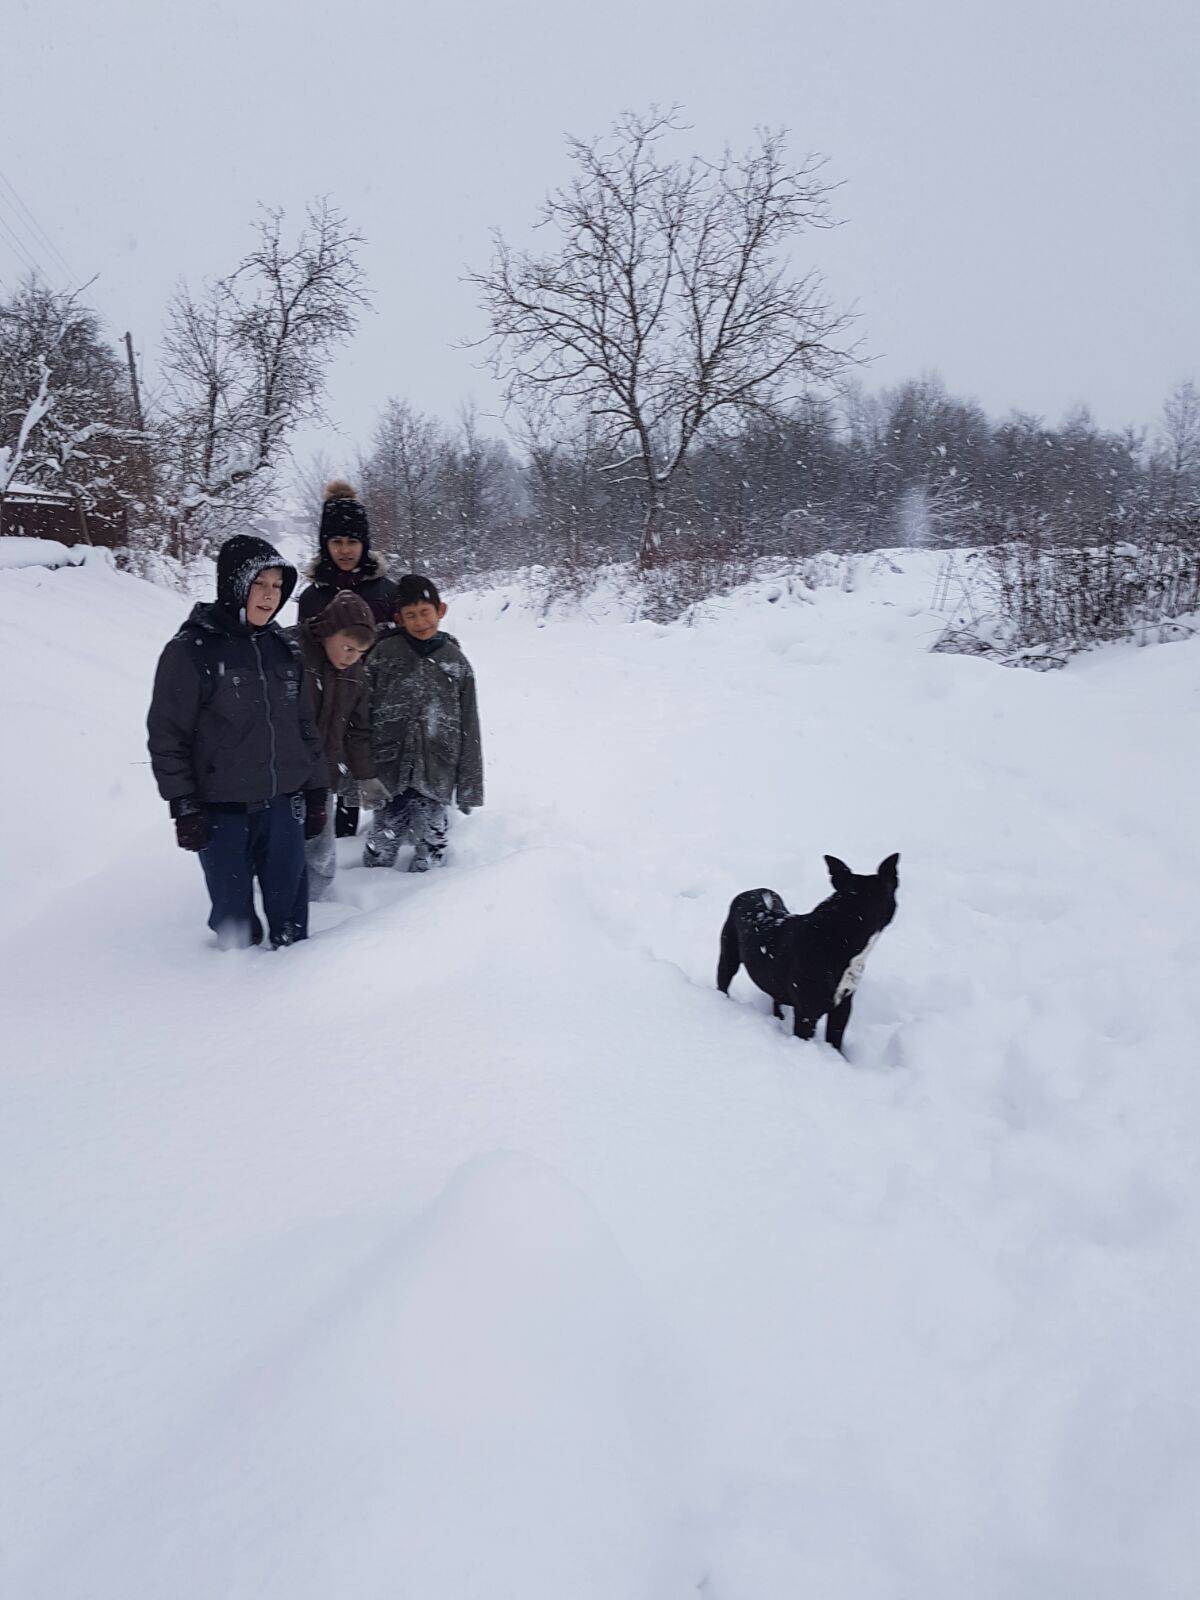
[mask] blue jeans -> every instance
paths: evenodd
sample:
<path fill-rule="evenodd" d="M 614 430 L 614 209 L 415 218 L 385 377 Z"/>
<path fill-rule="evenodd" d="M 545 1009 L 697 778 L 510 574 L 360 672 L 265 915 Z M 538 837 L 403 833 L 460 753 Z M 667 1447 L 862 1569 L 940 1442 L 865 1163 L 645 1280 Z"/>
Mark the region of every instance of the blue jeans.
<path fill-rule="evenodd" d="M 308 889 L 303 835 L 305 807 L 304 795 L 280 795 L 257 807 L 246 809 L 205 808 L 211 827 L 211 840 L 199 854 L 213 908 L 208 921 L 222 948 L 238 948 L 260 943 L 264 932 L 254 905 L 254 881 L 259 883 L 271 946 L 291 944 L 307 937 Z"/>

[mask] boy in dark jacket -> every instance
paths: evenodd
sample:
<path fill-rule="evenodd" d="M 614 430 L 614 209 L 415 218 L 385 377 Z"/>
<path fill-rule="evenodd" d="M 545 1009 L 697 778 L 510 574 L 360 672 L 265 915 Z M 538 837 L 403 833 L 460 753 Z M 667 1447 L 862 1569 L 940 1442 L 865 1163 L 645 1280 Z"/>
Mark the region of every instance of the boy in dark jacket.
<path fill-rule="evenodd" d="M 369 687 L 363 659 L 376 639 L 371 608 L 354 592 L 341 590 L 320 613 L 293 630 L 303 663 L 307 705 L 320 737 L 331 786 L 340 788 L 340 795 L 371 808 L 385 804 L 388 796 L 376 778 L 369 723 Z M 335 815 L 331 807 L 322 831 L 306 843 L 310 901 L 327 898 L 336 874 Z"/>
<path fill-rule="evenodd" d="M 377 643 L 367 666 L 371 684 L 371 731 L 378 778 L 393 797 L 375 816 L 362 856 L 366 866 L 393 866 L 402 840 L 410 837 L 416 849 L 408 870 L 422 873 L 443 859 L 449 827 L 447 808 L 455 799 L 464 814 L 483 803 L 482 754 L 474 674 L 456 640 L 439 629 L 447 609 L 430 579 L 410 574 L 399 581 L 396 599 L 397 632 Z"/>
<path fill-rule="evenodd" d="M 319 553 L 304 574 L 310 581 L 297 602 L 300 621 L 313 619 L 341 591 L 352 590 L 370 606 L 376 624 L 387 624 L 392 617 L 396 584 L 386 576 L 386 564 L 371 551 L 367 513 L 350 484 L 337 479 L 326 486 L 319 532 Z"/>
<path fill-rule="evenodd" d="M 209 924 L 223 949 L 261 943 L 263 930 L 254 905 L 253 883 L 258 879 L 272 948 L 307 937 L 308 896 L 303 840 L 321 832 L 327 817 L 325 766 L 317 733 L 304 707 L 300 654 L 272 619 L 296 586 L 296 572 L 266 540 L 240 534 L 224 542 L 217 557 L 217 603 L 199 603 L 160 656 L 148 720 L 150 760 L 162 797 L 169 802 L 179 846 L 199 854 L 212 904 Z"/>

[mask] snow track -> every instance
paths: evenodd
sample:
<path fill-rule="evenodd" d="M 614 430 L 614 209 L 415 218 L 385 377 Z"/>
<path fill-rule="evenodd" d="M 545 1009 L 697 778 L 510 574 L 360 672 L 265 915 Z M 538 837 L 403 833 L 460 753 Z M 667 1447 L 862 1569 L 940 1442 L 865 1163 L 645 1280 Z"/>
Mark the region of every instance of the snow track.
<path fill-rule="evenodd" d="M 0 1593 L 31 1600 L 390 1597 L 767 1600 L 1011 1600 L 1011 1596 L 1184 1600 L 1200 1574 L 1197 1172 L 1197 644 L 1106 652 L 1044 677 L 926 653 L 931 566 L 905 556 L 801 604 L 737 596 L 693 629 L 578 618 L 539 626 L 487 593 L 454 604 L 449 620 L 480 675 L 489 806 L 458 825 L 449 869 L 422 879 L 363 870 L 345 841 L 338 904 L 316 908 L 313 940 L 288 952 L 218 954 L 205 944 L 200 874 L 174 843 L 145 766 L 142 725 L 154 657 L 183 611 L 175 598 L 98 568 L 0 573 L 0 651 L 38 665 L 4 706 L 20 767 L 3 817 L 5 1041 L 0 1157 L 6 1309 L 1 1334 Z M 824 894 L 823 851 L 865 870 L 900 849 L 900 910 L 868 962 L 842 1058 L 790 1038 L 742 975 L 727 1000 L 714 989 L 718 931 L 733 893 L 764 883 L 804 910 Z"/>

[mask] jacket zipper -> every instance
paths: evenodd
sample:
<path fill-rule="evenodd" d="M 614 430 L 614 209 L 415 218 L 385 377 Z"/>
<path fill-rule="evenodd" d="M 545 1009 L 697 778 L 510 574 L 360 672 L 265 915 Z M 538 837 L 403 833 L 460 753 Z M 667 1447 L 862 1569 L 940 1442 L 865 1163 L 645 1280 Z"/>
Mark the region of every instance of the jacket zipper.
<path fill-rule="evenodd" d="M 262 686 L 269 736 L 269 761 L 271 780 L 271 794 L 273 798 L 278 788 L 276 764 L 276 740 L 270 702 L 268 684 L 262 661 L 257 637 L 252 636 L 251 640 L 254 650 L 260 679 Z"/>

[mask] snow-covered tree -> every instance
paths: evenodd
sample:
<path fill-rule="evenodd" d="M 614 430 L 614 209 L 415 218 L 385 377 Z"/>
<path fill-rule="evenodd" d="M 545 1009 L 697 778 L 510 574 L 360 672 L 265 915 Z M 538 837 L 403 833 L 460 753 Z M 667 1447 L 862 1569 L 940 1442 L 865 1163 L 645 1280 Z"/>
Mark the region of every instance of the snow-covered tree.
<path fill-rule="evenodd" d="M 84 513 L 133 497 L 136 491 L 136 455 L 139 438 L 134 428 L 124 365 L 104 339 L 96 312 L 80 303 L 78 295 L 55 292 L 37 277 L 28 278 L 0 308 L 0 498 L 17 479 L 44 489 L 65 491 Z"/>

